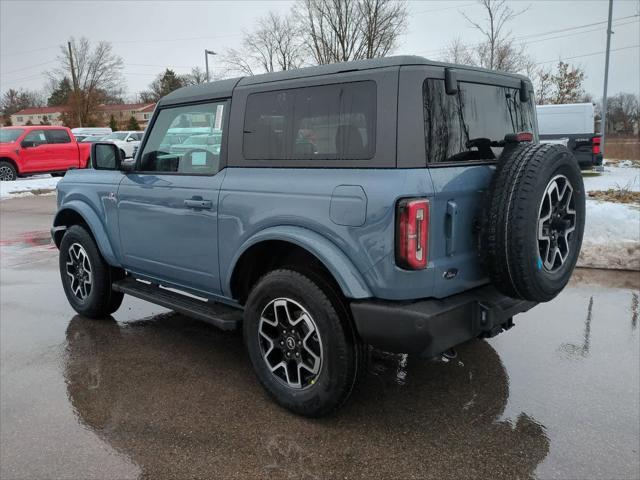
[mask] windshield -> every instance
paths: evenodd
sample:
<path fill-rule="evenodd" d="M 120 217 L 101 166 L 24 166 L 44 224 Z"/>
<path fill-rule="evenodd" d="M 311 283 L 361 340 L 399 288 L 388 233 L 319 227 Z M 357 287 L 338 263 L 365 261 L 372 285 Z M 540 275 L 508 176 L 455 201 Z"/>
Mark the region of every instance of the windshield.
<path fill-rule="evenodd" d="M 524 132 L 532 133 L 537 141 L 535 123 L 535 112 L 532 99 L 521 103 L 518 88 L 463 82 L 458 82 L 458 94 L 446 95 L 444 80 L 434 79 L 426 79 L 423 88 L 423 104 L 425 127 L 425 139 L 427 159 L 429 163 L 472 161 L 494 161 L 501 155 L 505 134 Z"/>
<path fill-rule="evenodd" d="M 15 142 L 20 135 L 24 132 L 24 129 L 0 129 L 0 143 L 11 143 Z"/>
<path fill-rule="evenodd" d="M 127 136 L 127 132 L 115 132 L 103 138 L 103 140 L 125 140 Z"/>

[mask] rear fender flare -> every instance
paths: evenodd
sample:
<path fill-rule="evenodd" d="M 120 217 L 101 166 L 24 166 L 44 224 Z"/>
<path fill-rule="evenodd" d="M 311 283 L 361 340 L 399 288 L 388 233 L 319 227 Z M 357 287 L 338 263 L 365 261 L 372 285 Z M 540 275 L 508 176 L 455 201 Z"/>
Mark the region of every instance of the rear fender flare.
<path fill-rule="evenodd" d="M 231 297 L 231 278 L 240 258 L 250 247 L 264 241 L 275 240 L 290 242 L 306 250 L 313 255 L 324 265 L 334 278 L 340 287 L 345 297 L 355 299 L 368 298 L 373 296 L 368 286 L 360 273 L 348 257 L 333 243 L 321 235 L 311 230 L 302 227 L 288 226 L 278 226 L 265 229 L 257 233 L 248 239 L 235 254 L 225 275 L 223 287 L 225 295 Z"/>

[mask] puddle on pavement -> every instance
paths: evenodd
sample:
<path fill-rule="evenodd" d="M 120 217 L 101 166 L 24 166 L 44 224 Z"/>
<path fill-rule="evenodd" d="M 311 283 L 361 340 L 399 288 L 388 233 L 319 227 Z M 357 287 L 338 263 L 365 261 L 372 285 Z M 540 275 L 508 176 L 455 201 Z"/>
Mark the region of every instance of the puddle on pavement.
<path fill-rule="evenodd" d="M 71 315 L 62 294 L 52 292 L 59 280 L 53 268 L 28 293 L 58 312 L 59 322 L 42 325 L 43 312 L 18 305 L 3 308 L 3 435 L 15 430 L 17 437 L 3 437 L 3 462 L 28 478 L 35 471 L 58 472 L 60 477 L 86 477 L 87 466 L 102 454 L 78 462 L 76 449 L 68 448 L 89 431 L 112 456 L 106 475 L 137 476 L 156 479 L 181 477 L 292 478 L 587 478 L 595 472 L 599 478 L 634 478 L 640 475 L 637 446 L 639 406 L 638 323 L 640 278 L 636 273 L 577 270 L 569 287 L 557 299 L 515 318 L 516 327 L 493 339 L 471 341 L 456 349 L 456 354 L 430 359 L 371 350 L 367 373 L 347 404 L 331 417 L 315 420 L 300 418 L 276 406 L 261 388 L 246 357 L 240 333 L 223 332 L 174 313 L 145 317 L 153 308 L 143 302 L 128 300 L 113 320 L 93 321 Z M 2 285 L 10 284 L 14 274 L 27 281 L 27 272 L 9 268 Z M 43 236 L 34 235 L 19 244 L 46 247 Z M 58 429 L 66 433 L 58 439 L 32 441 Z M 56 452 L 56 462 L 39 462 L 42 451 Z M 70 420 L 54 412 L 71 411 Z M 29 352 L 28 360 L 22 360 L 21 348 Z M 19 412 L 7 422 L 6 412 Z"/>

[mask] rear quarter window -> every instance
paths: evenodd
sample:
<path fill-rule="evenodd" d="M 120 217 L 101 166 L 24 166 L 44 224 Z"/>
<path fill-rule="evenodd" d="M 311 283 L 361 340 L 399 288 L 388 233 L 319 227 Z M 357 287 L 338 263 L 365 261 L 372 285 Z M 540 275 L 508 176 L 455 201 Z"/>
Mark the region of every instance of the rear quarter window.
<path fill-rule="evenodd" d="M 248 96 L 245 112 L 243 135 L 243 155 L 249 160 L 356 160 L 373 158 L 375 151 L 376 121 L 376 84 L 373 80 L 255 93 Z"/>
<path fill-rule="evenodd" d="M 495 161 L 502 152 L 502 145 L 505 135 L 510 133 L 525 132 L 535 133 L 535 112 L 532 100 L 521 103 L 519 96 L 519 89 L 504 86 L 462 82 L 458 83 L 458 93 L 454 95 L 446 95 L 444 80 L 436 79 L 426 79 L 423 85 L 423 103 L 426 153 L 428 163 L 440 163 L 474 161 Z"/>

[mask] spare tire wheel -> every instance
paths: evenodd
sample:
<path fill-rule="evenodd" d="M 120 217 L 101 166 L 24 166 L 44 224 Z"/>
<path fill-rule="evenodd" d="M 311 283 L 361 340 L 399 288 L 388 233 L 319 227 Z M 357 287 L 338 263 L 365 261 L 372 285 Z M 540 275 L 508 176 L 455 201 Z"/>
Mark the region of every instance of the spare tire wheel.
<path fill-rule="evenodd" d="M 585 194 L 581 172 L 574 157 L 564 146 L 555 144 L 522 144 L 505 151 L 501 157 L 486 195 L 482 216 L 480 238 L 480 256 L 486 272 L 493 284 L 503 293 L 511 297 L 540 302 L 551 300 L 566 286 L 577 262 L 583 236 L 585 216 Z"/>

